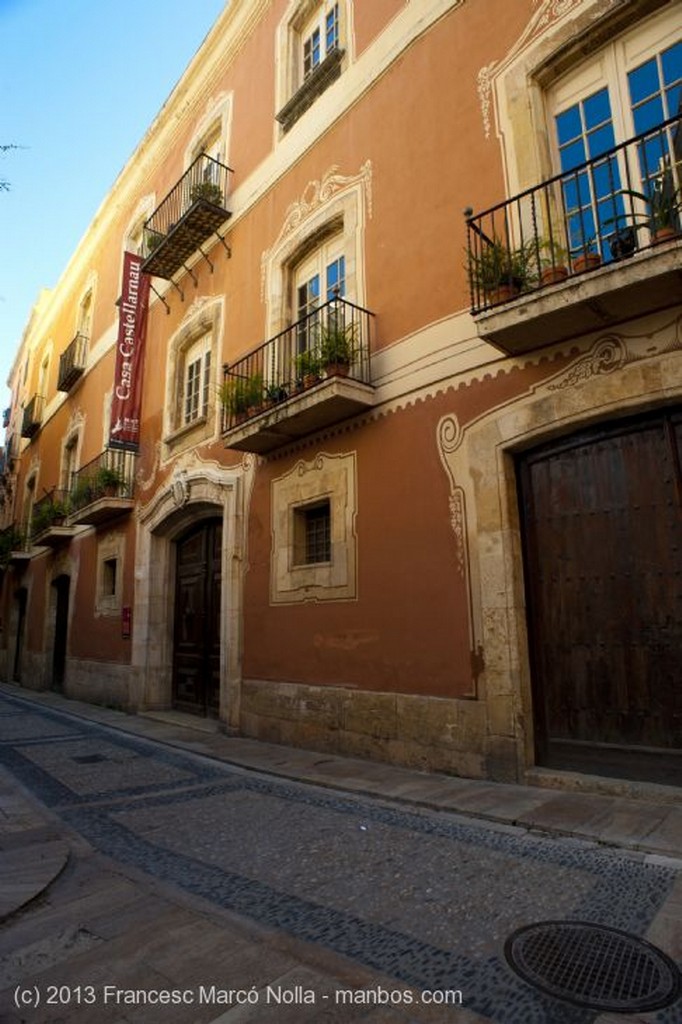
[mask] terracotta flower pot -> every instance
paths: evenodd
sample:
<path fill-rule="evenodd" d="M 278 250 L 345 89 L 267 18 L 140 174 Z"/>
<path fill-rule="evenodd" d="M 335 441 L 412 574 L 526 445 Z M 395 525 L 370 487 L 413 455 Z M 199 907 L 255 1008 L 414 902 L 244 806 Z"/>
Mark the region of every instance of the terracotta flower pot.
<path fill-rule="evenodd" d="M 576 258 L 572 263 L 573 272 L 577 274 L 598 268 L 601 264 L 601 254 L 594 252 L 587 252 Z"/>
<path fill-rule="evenodd" d="M 546 285 L 558 283 L 564 280 L 568 277 L 568 268 L 562 265 L 544 267 L 541 273 L 541 284 Z"/>

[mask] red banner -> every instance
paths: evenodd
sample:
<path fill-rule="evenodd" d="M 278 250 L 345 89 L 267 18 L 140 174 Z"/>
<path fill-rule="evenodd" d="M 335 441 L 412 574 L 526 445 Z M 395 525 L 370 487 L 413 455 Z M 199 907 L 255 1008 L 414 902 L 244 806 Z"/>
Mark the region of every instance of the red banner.
<path fill-rule="evenodd" d="M 114 383 L 112 399 L 110 437 L 110 446 L 135 451 L 139 448 L 140 422 L 144 354 L 150 282 L 149 276 L 141 273 L 142 257 L 132 252 L 124 252 L 123 283 L 120 307 Z"/>

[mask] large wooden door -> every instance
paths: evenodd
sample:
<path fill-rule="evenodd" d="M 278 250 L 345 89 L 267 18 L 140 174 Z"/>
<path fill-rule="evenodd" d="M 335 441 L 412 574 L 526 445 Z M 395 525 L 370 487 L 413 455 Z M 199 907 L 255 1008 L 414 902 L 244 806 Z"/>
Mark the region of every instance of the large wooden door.
<path fill-rule="evenodd" d="M 221 549 L 222 533 L 220 520 L 210 520 L 194 528 L 177 542 L 173 674 L 173 702 L 175 707 L 197 714 L 217 715 L 219 710 L 220 665 L 221 569 Z"/>
<path fill-rule="evenodd" d="M 682 412 L 676 411 L 639 418 L 586 432 L 525 454 L 518 462 L 538 761 L 549 766 L 682 785 L 682 470 Z"/>
<path fill-rule="evenodd" d="M 55 598 L 54 641 L 52 663 L 52 688 L 60 693 L 63 689 L 66 665 L 70 579 L 68 575 L 61 575 L 54 580 L 52 585 L 56 591 Z"/>

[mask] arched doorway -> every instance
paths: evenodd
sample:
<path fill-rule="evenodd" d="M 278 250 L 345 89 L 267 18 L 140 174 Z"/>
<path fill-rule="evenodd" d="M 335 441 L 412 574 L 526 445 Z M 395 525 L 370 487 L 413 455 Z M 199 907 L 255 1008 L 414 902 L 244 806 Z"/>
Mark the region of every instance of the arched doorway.
<path fill-rule="evenodd" d="M 220 640 L 221 594 L 222 521 L 216 518 L 202 521 L 181 536 L 176 542 L 176 566 L 174 610 L 173 673 L 172 684 L 173 706 L 181 710 L 196 714 L 218 716 L 220 706 Z"/>
<path fill-rule="evenodd" d="M 537 762 L 562 769 L 682 785 L 682 689 L 679 677 L 682 651 L 682 410 L 664 411 L 585 430 L 526 452 L 518 460 Z"/>

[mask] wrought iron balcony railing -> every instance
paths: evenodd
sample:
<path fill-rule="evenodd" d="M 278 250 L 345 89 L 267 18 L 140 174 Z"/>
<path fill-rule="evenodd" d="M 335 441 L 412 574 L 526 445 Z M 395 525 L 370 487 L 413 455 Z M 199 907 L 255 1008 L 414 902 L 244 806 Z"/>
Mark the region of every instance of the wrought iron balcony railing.
<path fill-rule="evenodd" d="M 53 527 L 63 527 L 67 516 L 71 509 L 70 491 L 61 489 L 54 489 L 35 503 L 32 510 L 30 535 L 33 540 L 49 531 Z"/>
<path fill-rule="evenodd" d="M 0 531 L 0 569 L 5 569 L 10 562 L 20 558 L 28 558 L 30 549 L 30 532 L 28 528 L 28 524 L 24 522 L 20 523 L 14 523 Z"/>
<path fill-rule="evenodd" d="M 201 247 L 231 215 L 227 203 L 230 168 L 205 154 L 201 154 L 191 165 L 145 223 L 144 229 L 145 260 L 142 266 L 143 272 L 169 280 L 194 252 L 202 252 Z"/>
<path fill-rule="evenodd" d="M 266 410 L 283 404 L 316 387 L 324 381 L 339 378 L 370 384 L 370 332 L 374 313 L 338 296 L 328 301 L 239 360 L 224 366 L 224 377 L 220 395 L 223 408 L 223 432 L 227 431 Z"/>
<path fill-rule="evenodd" d="M 65 351 L 60 355 L 57 388 L 61 391 L 69 391 L 83 373 L 85 369 L 87 348 L 89 339 L 87 335 L 78 332 Z"/>
<path fill-rule="evenodd" d="M 483 212 L 467 211 L 467 260 L 473 315 L 510 301 L 523 292 L 532 292 L 626 258 L 670 239 L 680 239 L 682 203 L 682 119 L 679 114 L 654 129 L 644 132 Z"/>
<path fill-rule="evenodd" d="M 105 498 L 115 499 L 132 499 L 134 492 L 134 480 L 135 454 L 124 450 L 106 449 L 94 459 L 73 473 L 71 486 L 69 492 L 69 511 L 71 516 L 78 515 L 82 510 Z"/>
<path fill-rule="evenodd" d="M 35 395 L 24 408 L 22 421 L 21 436 L 27 438 L 32 438 L 41 426 L 44 406 L 44 398 L 40 395 Z"/>

